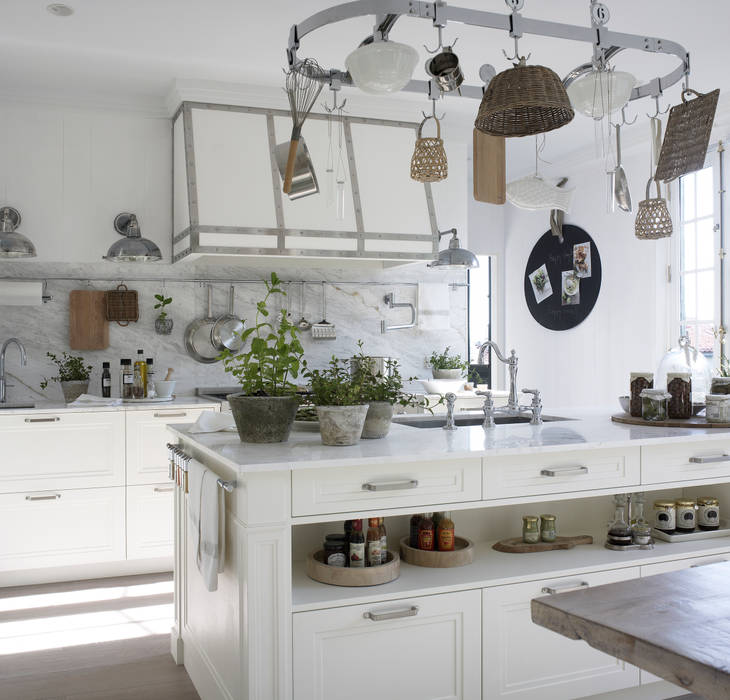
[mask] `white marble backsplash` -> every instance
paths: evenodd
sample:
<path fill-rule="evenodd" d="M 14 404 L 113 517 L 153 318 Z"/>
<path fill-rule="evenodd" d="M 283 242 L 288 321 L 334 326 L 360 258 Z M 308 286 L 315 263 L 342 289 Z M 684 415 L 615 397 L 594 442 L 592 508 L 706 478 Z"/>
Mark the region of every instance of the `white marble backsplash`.
<path fill-rule="evenodd" d="M 29 364 L 21 367 L 16 347 L 10 347 L 7 354 L 8 394 L 8 401 L 45 398 L 55 400 L 61 397 L 60 385 L 53 383 L 43 392 L 39 385 L 44 376 L 53 377 L 55 368 L 45 355 L 47 351 L 58 353 L 69 349 L 68 293 L 74 289 L 112 290 L 120 280 L 139 292 L 140 320 L 124 328 L 110 322 L 110 346 L 104 351 L 73 351 L 94 366 L 90 388 L 91 393 L 100 393 L 101 362 L 111 362 L 114 396 L 118 393 L 119 358 L 136 358 L 138 348 L 144 349 L 144 357 L 153 357 L 159 379 L 169 366 L 175 368 L 178 395 L 192 394 L 197 386 L 223 386 L 236 384 L 219 363 L 208 365 L 198 363 L 187 355 L 183 341 L 185 328 L 192 320 L 207 315 L 207 289 L 199 283 L 178 281 L 182 278 L 210 277 L 219 280 L 213 287 L 213 316 L 220 315 L 228 309 L 228 279 L 264 280 L 274 269 L 283 280 L 327 281 L 327 320 L 336 325 L 337 340 L 313 341 L 309 332 L 301 333 L 307 361 L 313 366 L 323 366 L 331 356 L 350 357 L 356 350 L 356 341 L 362 338 L 367 354 L 393 356 L 401 362 L 403 376 L 427 377 L 423 357 L 447 345 L 464 356 L 466 351 L 467 287 L 444 287 L 450 301 L 451 329 L 444 331 L 423 331 L 417 328 L 380 333 L 381 320 L 392 326 L 410 321 L 408 309 L 388 309 L 382 298 L 392 291 L 397 302 L 416 302 L 418 281 L 464 284 L 467 273 L 428 271 L 423 263 L 385 268 L 360 263 L 346 264 L 305 260 L 259 261 L 254 263 L 222 261 L 169 264 L 56 264 L 21 261 L 0 263 L 0 278 L 51 277 L 55 276 L 85 278 L 82 282 L 49 279 L 46 292 L 54 298 L 41 306 L 2 306 L 0 298 L 0 344 L 10 337 L 17 337 L 25 344 Z M 154 294 L 164 291 L 160 282 L 133 281 L 141 277 L 166 278 L 164 293 L 175 301 L 167 310 L 175 325 L 171 336 L 155 334 Z M 252 320 L 256 301 L 264 297 L 264 283 L 258 284 L 236 284 L 235 312 Z M 321 284 L 306 285 L 305 315 L 312 323 L 322 320 Z M 289 296 L 293 321 L 300 319 L 300 287 L 292 284 Z M 100 277 L 114 281 L 93 281 Z M 346 281 L 358 284 L 337 284 Z"/>

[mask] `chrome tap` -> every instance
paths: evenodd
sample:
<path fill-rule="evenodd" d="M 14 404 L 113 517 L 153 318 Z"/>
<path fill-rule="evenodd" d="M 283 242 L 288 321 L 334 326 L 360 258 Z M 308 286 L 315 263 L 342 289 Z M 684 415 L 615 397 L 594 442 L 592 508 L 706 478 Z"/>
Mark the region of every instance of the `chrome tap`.
<path fill-rule="evenodd" d="M 492 393 L 489 389 L 488 391 L 476 391 L 477 395 L 481 395 L 486 397 L 483 406 L 484 417 L 483 428 L 485 429 L 494 428 L 496 424 L 494 418 L 495 408 Z"/>
<path fill-rule="evenodd" d="M 517 379 L 518 363 L 518 358 L 514 349 L 512 349 L 509 358 L 504 356 L 499 347 L 494 341 L 488 340 L 480 346 L 477 360 L 478 364 L 484 364 L 484 358 L 488 349 L 492 348 L 499 360 L 507 365 L 509 369 L 510 384 L 508 400 L 506 409 L 514 413 L 519 412 L 520 408 L 518 402 L 516 383 Z"/>
<path fill-rule="evenodd" d="M 453 417 L 455 402 L 457 397 L 454 393 L 448 392 L 445 396 L 447 407 L 446 423 L 443 427 L 444 430 L 448 430 L 450 431 L 457 430 L 457 426 L 455 425 L 454 416 Z"/>
<path fill-rule="evenodd" d="M 10 344 L 15 344 L 18 348 L 20 353 L 21 365 L 25 366 L 27 363 L 26 351 L 24 345 L 16 338 L 11 338 L 5 341 L 0 350 L 0 403 L 6 403 L 6 388 L 7 386 L 5 372 L 5 358 L 7 349 Z"/>
<path fill-rule="evenodd" d="M 540 425 L 543 423 L 542 416 L 542 402 L 539 390 L 533 389 L 521 389 L 522 393 L 527 394 L 532 394 L 533 398 L 529 409 L 532 413 L 532 418 L 530 422 L 533 425 Z"/>

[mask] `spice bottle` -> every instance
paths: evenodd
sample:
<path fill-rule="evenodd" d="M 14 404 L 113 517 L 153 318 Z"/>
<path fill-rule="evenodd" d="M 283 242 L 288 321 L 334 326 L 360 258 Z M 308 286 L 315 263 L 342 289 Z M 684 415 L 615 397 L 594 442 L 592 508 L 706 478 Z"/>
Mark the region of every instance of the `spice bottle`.
<path fill-rule="evenodd" d="M 351 568 L 361 568 L 365 567 L 365 538 L 362 531 L 362 520 L 356 519 L 352 521 L 353 529 L 350 535 L 349 546 L 349 563 Z"/>
<path fill-rule="evenodd" d="M 654 375 L 650 372 L 632 372 L 630 375 L 630 415 L 634 417 L 642 417 L 642 409 L 641 392 L 645 389 L 652 389 L 654 385 Z"/>
<path fill-rule="evenodd" d="M 417 549 L 419 546 L 418 537 L 420 522 L 422 518 L 422 514 L 415 514 L 410 518 L 409 539 L 409 546 Z"/>
<path fill-rule="evenodd" d="M 686 419 L 692 416 L 693 408 L 692 403 L 691 372 L 674 372 L 667 374 L 667 390 L 670 395 L 668 407 L 668 414 L 669 418 L 675 418 Z"/>
<path fill-rule="evenodd" d="M 102 397 L 107 398 L 111 397 L 111 385 L 112 383 L 110 369 L 110 362 L 103 362 L 103 368 L 101 378 Z"/>
<path fill-rule="evenodd" d="M 455 527 L 449 512 L 443 513 L 437 528 L 437 547 L 438 551 L 454 551 L 455 545 Z"/>
<path fill-rule="evenodd" d="M 434 551 L 434 530 L 432 517 L 432 513 L 425 513 L 421 519 L 418 532 L 418 548 L 425 551 Z"/>
<path fill-rule="evenodd" d="M 540 536 L 542 541 L 550 543 L 555 541 L 557 536 L 556 529 L 556 515 L 544 514 L 540 516 L 541 518 L 541 532 Z"/>
<path fill-rule="evenodd" d="M 436 540 L 435 549 L 437 548 L 437 541 L 438 525 L 440 521 L 444 516 L 444 512 L 434 512 L 432 518 Z"/>
<path fill-rule="evenodd" d="M 156 394 L 154 387 L 154 381 L 155 374 L 154 363 L 153 358 L 146 358 L 146 363 L 147 367 L 146 374 L 146 396 L 151 398 L 155 396 Z"/>
<path fill-rule="evenodd" d="M 523 542 L 529 544 L 534 544 L 538 543 L 540 539 L 539 522 L 539 517 L 531 515 L 527 515 L 523 517 Z"/>
<path fill-rule="evenodd" d="M 120 396 L 124 399 L 133 398 L 133 383 L 134 379 L 131 361 L 131 359 L 121 359 L 120 364 Z"/>
<path fill-rule="evenodd" d="M 144 398 L 147 394 L 147 365 L 143 355 L 144 353 L 142 349 L 138 349 L 137 353 L 138 357 L 136 362 L 134 363 L 135 383 L 135 387 L 134 394 L 135 398 Z M 139 372 L 139 380 L 136 378 Z"/>
<path fill-rule="evenodd" d="M 381 548 L 381 563 L 386 563 L 388 558 L 387 551 L 387 534 L 386 529 L 384 523 L 384 518 L 380 516 L 379 521 L 379 525 Z"/>
<path fill-rule="evenodd" d="M 368 523 L 368 528 L 366 542 L 367 566 L 379 566 L 381 563 L 381 552 L 379 523 L 379 519 L 377 518 L 369 518 Z"/>

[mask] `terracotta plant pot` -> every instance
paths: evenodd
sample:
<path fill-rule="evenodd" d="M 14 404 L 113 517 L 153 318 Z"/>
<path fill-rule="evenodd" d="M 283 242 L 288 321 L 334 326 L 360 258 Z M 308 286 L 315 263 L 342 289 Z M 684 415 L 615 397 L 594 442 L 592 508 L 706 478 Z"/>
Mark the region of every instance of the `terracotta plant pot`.
<path fill-rule="evenodd" d="M 449 379 L 454 380 L 462 378 L 464 372 L 460 369 L 432 369 L 432 374 L 434 379 Z"/>
<path fill-rule="evenodd" d="M 394 408 L 390 402 L 383 401 L 370 402 L 363 428 L 361 437 L 364 439 L 378 439 L 383 438 L 388 434 L 393 416 Z"/>
<path fill-rule="evenodd" d="M 341 406 L 316 406 L 319 421 L 321 438 L 324 445 L 337 446 L 345 446 L 357 444 L 362 434 L 364 424 L 368 411 L 368 404 L 363 405 Z"/>
<path fill-rule="evenodd" d="M 267 397 L 248 396 L 240 393 L 227 396 L 241 441 L 255 443 L 270 443 L 283 442 L 287 440 L 291 431 L 299 402 L 297 396 Z"/>
<path fill-rule="evenodd" d="M 89 380 L 77 380 L 73 381 L 64 381 L 60 382 L 65 402 L 68 404 L 74 401 L 82 394 L 87 393 L 89 384 Z"/>

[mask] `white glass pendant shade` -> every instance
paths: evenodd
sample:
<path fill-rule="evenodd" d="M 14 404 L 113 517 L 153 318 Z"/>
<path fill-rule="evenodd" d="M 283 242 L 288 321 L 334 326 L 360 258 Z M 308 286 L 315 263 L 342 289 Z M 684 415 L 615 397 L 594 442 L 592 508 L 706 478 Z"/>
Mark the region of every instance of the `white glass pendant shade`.
<path fill-rule="evenodd" d="M 572 106 L 576 111 L 595 119 L 601 119 L 608 114 L 621 110 L 628 102 L 632 91 L 636 84 L 636 78 L 629 73 L 618 71 L 603 71 L 593 70 L 575 79 L 566 89 Z"/>
<path fill-rule="evenodd" d="M 359 47 L 349 54 L 345 62 L 346 67 L 350 74 L 355 85 L 366 93 L 373 94 L 384 94 L 396 92 L 402 89 L 410 80 L 418 60 L 418 54 L 415 49 L 408 45 L 391 41 L 375 41 Z"/>

